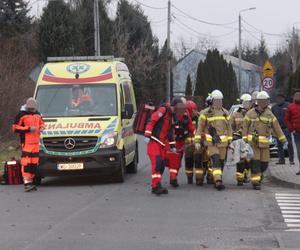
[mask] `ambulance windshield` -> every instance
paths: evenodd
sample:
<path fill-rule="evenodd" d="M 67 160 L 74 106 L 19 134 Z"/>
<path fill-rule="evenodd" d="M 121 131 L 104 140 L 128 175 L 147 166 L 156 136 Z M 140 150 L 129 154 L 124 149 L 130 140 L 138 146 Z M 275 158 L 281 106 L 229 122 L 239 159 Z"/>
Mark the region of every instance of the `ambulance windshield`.
<path fill-rule="evenodd" d="M 108 85 L 110 84 L 101 85 L 89 84 L 75 85 L 70 84 L 70 85 L 41 86 L 39 86 L 37 93 L 38 111 L 45 117 L 67 117 L 90 116 L 117 116 L 117 94 L 115 85 Z"/>

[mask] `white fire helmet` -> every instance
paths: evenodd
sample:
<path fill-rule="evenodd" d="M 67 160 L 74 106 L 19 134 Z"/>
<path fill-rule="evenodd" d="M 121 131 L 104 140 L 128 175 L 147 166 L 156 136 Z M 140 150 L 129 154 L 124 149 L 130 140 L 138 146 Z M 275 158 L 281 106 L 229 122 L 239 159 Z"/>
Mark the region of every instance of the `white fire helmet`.
<path fill-rule="evenodd" d="M 240 97 L 240 99 L 242 102 L 247 101 L 251 101 L 252 99 L 251 95 L 246 93 L 244 94 Z"/>
<path fill-rule="evenodd" d="M 253 92 L 251 97 L 254 102 L 257 98 L 257 94 L 258 96 L 259 91 L 255 91 Z"/>
<path fill-rule="evenodd" d="M 217 90 L 213 90 L 215 91 L 212 91 L 211 95 L 212 99 L 223 99 L 223 95 L 221 91 Z"/>
<path fill-rule="evenodd" d="M 256 99 L 259 100 L 266 100 L 270 99 L 270 98 L 269 94 L 265 91 L 260 91 L 262 92 L 259 92 Z"/>

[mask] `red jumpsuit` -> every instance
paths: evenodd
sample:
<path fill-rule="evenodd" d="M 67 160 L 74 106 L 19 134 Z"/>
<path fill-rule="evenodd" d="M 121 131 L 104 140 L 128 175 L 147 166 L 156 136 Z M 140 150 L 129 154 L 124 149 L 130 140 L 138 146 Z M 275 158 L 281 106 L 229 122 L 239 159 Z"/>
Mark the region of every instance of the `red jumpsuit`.
<path fill-rule="evenodd" d="M 163 172 L 164 172 L 166 161 L 166 145 L 169 141 L 170 146 L 175 146 L 175 141 L 173 140 L 172 119 L 172 110 L 168 107 L 163 106 L 156 110 L 152 115 L 150 120 L 146 126 L 145 136 L 150 138 L 150 141 L 147 146 L 147 152 L 149 156 L 151 162 L 152 176 L 152 188 L 155 188 L 161 181 Z"/>
<path fill-rule="evenodd" d="M 194 134 L 194 133 L 196 129 L 188 112 L 183 113 L 185 114 L 177 114 L 177 118 L 175 122 L 174 129 L 175 138 L 176 144 L 176 149 L 178 153 L 181 153 L 181 157 L 183 156 L 184 150 L 185 140 L 189 135 Z M 170 179 L 171 180 L 176 180 L 178 175 L 179 169 L 175 169 L 170 166 L 169 165 Z"/>
<path fill-rule="evenodd" d="M 44 123 L 41 116 L 38 112 L 32 113 L 25 111 L 21 111 L 18 115 L 13 126 L 13 132 L 20 133 L 22 154 L 21 158 L 22 170 L 22 174 L 25 184 L 32 183 L 36 173 L 39 161 L 40 139 L 40 130 L 44 127 Z M 32 132 L 30 130 L 31 127 L 35 127 L 36 131 Z"/>

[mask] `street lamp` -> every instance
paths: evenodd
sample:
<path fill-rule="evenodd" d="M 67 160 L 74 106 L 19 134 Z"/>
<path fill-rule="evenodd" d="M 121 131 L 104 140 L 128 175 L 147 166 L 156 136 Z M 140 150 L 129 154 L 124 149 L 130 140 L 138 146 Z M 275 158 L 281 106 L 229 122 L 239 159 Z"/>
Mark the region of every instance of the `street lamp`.
<path fill-rule="evenodd" d="M 238 78 L 238 89 L 240 93 L 241 91 L 241 66 L 242 54 L 241 41 L 242 43 L 241 38 L 241 32 L 242 34 L 241 25 L 241 13 L 244 12 L 254 10 L 257 8 L 255 7 L 250 7 L 252 8 L 243 9 L 239 11 L 239 18 L 238 16 L 239 22 L 239 46 L 238 53 L 239 61 Z"/>

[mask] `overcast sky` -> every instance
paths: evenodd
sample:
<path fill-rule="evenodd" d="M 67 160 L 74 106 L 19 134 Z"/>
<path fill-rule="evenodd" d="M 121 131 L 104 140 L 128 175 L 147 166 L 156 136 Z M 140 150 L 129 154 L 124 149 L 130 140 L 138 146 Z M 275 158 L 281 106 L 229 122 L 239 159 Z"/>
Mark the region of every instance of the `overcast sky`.
<path fill-rule="evenodd" d="M 291 31 L 292 27 L 295 22 L 300 22 L 300 0 L 198 0 L 171 0 L 172 4 L 172 12 L 171 39 L 173 48 L 182 38 L 186 41 L 187 45 L 192 48 L 194 43 L 198 40 L 208 36 L 210 40 L 216 41 L 218 46 L 222 50 L 231 50 L 238 42 L 238 14 L 240 10 L 256 6 L 256 10 L 248 11 L 242 13 L 242 17 L 247 23 L 243 22 L 243 34 L 242 32 L 243 43 L 249 43 L 254 46 L 259 40 L 263 32 L 269 49 L 272 53 L 278 46 L 286 42 L 288 31 Z M 167 0 L 138 0 L 142 4 L 156 8 L 154 9 L 142 5 L 141 7 L 152 22 L 153 33 L 159 38 L 161 45 L 166 38 L 167 28 L 167 9 L 159 9 L 167 6 Z M 42 7 L 46 0 L 30 0 L 32 4 L 32 12 L 40 14 Z M 192 17 L 211 23 L 220 24 L 233 23 L 231 24 L 218 26 L 214 25 L 207 25 L 186 16 L 184 12 Z M 109 8 L 110 13 L 114 13 L 117 1 L 115 0 Z M 300 23 L 294 25 L 300 29 Z M 136 0 L 128 0 L 136 4 Z"/>

